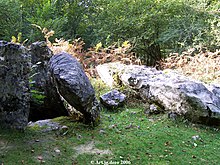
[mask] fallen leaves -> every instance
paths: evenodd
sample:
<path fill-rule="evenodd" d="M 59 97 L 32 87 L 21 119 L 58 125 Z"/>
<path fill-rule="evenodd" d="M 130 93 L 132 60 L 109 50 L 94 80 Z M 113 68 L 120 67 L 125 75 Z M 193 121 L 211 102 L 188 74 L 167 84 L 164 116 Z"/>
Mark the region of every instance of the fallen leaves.
<path fill-rule="evenodd" d="M 172 144 L 170 143 L 172 142 L 168 141 L 163 144 L 166 146 L 170 146 Z"/>
<path fill-rule="evenodd" d="M 41 161 L 42 159 L 43 161 L 43 157 L 42 156 L 38 156 L 37 159 Z"/>
<path fill-rule="evenodd" d="M 114 125 L 110 125 L 109 128 L 109 129 L 113 129 L 117 127 L 117 124 L 112 124 Z"/>
<path fill-rule="evenodd" d="M 99 132 L 99 134 L 106 134 L 106 131 L 104 129 L 100 129 Z"/>
<path fill-rule="evenodd" d="M 142 128 L 138 125 L 134 125 L 131 123 L 124 128 L 126 129 L 128 129 L 135 128 L 139 129 Z"/>
<path fill-rule="evenodd" d="M 42 156 L 40 154 L 38 157 L 37 155 L 37 160 L 41 163 L 45 163 L 45 162 Z"/>
<path fill-rule="evenodd" d="M 112 145 L 112 141 L 109 141 L 108 144 L 111 145 Z"/>
<path fill-rule="evenodd" d="M 194 155 L 192 155 L 192 158 L 196 158 L 196 156 Z"/>
<path fill-rule="evenodd" d="M 129 125 L 125 127 L 125 129 L 129 129 L 133 127 L 132 123 L 129 124 Z"/>

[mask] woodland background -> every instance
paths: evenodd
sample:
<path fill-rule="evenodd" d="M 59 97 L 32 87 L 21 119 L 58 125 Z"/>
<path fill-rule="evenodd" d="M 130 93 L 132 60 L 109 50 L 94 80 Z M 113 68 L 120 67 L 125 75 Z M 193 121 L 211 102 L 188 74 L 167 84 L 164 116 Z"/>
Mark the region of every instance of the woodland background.
<path fill-rule="evenodd" d="M 119 45 L 127 40 L 131 44 L 130 51 L 134 52 L 146 65 L 156 65 L 156 61 L 168 55 L 172 52 L 181 52 L 190 48 L 194 48 L 199 50 L 204 48 L 213 51 L 219 49 L 220 41 L 220 2 L 217 0 L 119 0 L 29 0 L 0 0 L 0 39 L 10 41 L 12 37 L 21 43 L 25 41 L 25 45 L 33 42 L 48 39 L 50 36 L 50 41 L 54 42 L 55 38 L 62 38 L 71 41 L 80 37 L 85 43 L 84 48 L 85 50 L 98 44 L 103 47 L 107 47 L 115 43 Z M 155 60 L 148 60 L 153 58 Z"/>

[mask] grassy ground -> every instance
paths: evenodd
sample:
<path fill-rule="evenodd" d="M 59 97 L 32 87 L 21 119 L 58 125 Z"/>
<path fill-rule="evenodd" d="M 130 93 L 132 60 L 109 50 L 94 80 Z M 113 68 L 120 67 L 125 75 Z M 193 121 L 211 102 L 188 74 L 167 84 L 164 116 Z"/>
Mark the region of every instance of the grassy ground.
<path fill-rule="evenodd" d="M 220 158 L 220 133 L 218 128 L 204 126 L 192 124 L 186 121 L 173 121 L 168 119 L 166 114 L 149 116 L 145 114 L 145 110 L 143 105 L 132 104 L 130 103 L 131 107 L 125 107 L 113 112 L 103 109 L 101 113 L 101 121 L 100 125 L 94 128 L 75 122 L 71 118 L 65 117 L 60 117 L 52 120 L 68 127 L 68 129 L 43 132 L 44 127 L 28 127 L 24 132 L 20 132 L 7 130 L 0 130 L 0 165 L 16 165 L 20 164 L 31 165 L 43 164 L 50 165 L 91 165 L 106 164 L 144 165 L 149 164 L 153 165 L 180 164 L 208 164 L 219 164 Z M 97 97 L 108 90 L 102 82 L 92 81 L 97 93 Z"/>
<path fill-rule="evenodd" d="M 220 133 L 217 128 L 210 128 L 192 124 L 185 122 L 181 122 L 168 120 L 166 115 L 145 116 L 143 108 L 124 108 L 117 112 L 109 112 L 105 110 L 102 111 L 102 122 L 97 128 L 91 128 L 82 124 L 74 122 L 70 119 L 66 117 L 62 117 L 53 119 L 69 127 L 68 131 L 64 132 L 59 131 L 43 132 L 37 127 L 28 128 L 24 133 L 5 130 L 0 130 L 0 164 L 8 165 L 23 164 L 33 165 L 38 164 L 59 165 L 57 164 L 68 165 L 77 164 L 81 165 L 100 164 L 130 164 L 134 165 L 159 164 L 209 164 L 218 164 L 220 160 Z"/>

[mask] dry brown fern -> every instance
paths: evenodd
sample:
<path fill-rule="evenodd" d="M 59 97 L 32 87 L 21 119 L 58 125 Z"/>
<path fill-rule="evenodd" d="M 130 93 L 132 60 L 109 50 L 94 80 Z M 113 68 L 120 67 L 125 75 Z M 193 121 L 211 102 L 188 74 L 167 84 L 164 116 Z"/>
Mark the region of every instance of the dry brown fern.
<path fill-rule="evenodd" d="M 117 47 L 115 43 L 107 48 L 103 48 L 101 44 L 100 43 L 96 45 L 97 46 L 93 48 L 89 48 L 87 51 L 83 49 L 83 47 L 85 43 L 79 38 L 71 42 L 63 40 L 64 39 L 57 39 L 55 40 L 56 42 L 50 45 L 48 45 L 50 48 L 54 53 L 54 54 L 59 53 L 63 51 L 65 51 L 77 58 L 78 60 L 82 65 L 88 76 L 92 77 L 96 77 L 97 76 L 96 67 L 98 65 L 110 62 L 118 62 L 118 61 L 125 64 L 141 64 L 141 61 L 136 57 L 135 53 L 134 53 L 130 51 L 131 45 L 126 41 L 119 47 Z"/>
<path fill-rule="evenodd" d="M 216 50 L 215 52 L 206 51 L 202 50 L 200 52 L 196 53 L 190 49 L 188 51 L 184 52 L 180 55 L 176 53 L 171 54 L 169 57 L 160 62 L 161 65 L 163 69 L 174 69 L 184 74 L 193 78 L 194 79 L 200 80 L 207 83 L 213 82 L 214 83 L 220 83 L 220 50 Z"/>

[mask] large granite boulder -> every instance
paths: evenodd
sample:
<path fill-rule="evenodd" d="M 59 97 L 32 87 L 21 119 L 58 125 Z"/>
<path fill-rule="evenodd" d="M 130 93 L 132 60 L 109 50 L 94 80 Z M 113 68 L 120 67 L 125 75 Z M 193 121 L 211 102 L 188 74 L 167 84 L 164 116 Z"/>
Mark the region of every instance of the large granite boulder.
<path fill-rule="evenodd" d="M 56 86 L 59 93 L 68 105 L 67 107 L 71 106 L 78 111 L 83 114 L 84 123 L 89 124 L 95 125 L 98 123 L 100 116 L 100 107 L 98 102 L 95 96 L 95 92 L 89 80 L 78 61 L 72 56 L 64 52 L 61 53 L 56 55 L 55 55 L 51 58 L 49 63 L 50 71 L 52 75 L 54 83 Z"/>
<path fill-rule="evenodd" d="M 29 120 L 33 121 L 57 117 L 62 116 L 67 116 L 68 112 L 65 108 L 64 104 L 51 80 L 51 76 L 49 71 L 48 64 L 50 59 L 53 55 L 52 51 L 48 48 L 46 42 L 41 41 L 43 42 L 36 42 L 32 44 L 31 43 L 30 49 L 32 68 L 30 79 L 31 93 L 30 111 Z"/>
<path fill-rule="evenodd" d="M 27 49 L 22 46 L 17 44 L 0 41 L 0 126 L 3 127 L 19 129 L 24 129 L 28 123 L 28 118 L 30 105 L 29 103 L 30 99 L 29 80 L 29 75 L 31 68 L 31 57 L 28 53 Z"/>
<path fill-rule="evenodd" d="M 201 82 L 190 79 L 172 70 L 168 70 L 160 71 L 150 67 L 133 65 L 127 65 L 110 63 L 101 65 L 98 69 L 104 70 L 108 70 L 108 72 L 102 75 L 111 75 L 113 71 L 117 71 L 119 79 L 123 82 L 122 83 L 138 91 L 143 99 L 149 101 L 147 102 L 155 103 L 166 111 L 171 112 L 182 115 L 193 122 L 218 125 L 220 124 L 220 98 L 219 96 L 220 86 L 214 85 L 208 85 Z"/>

